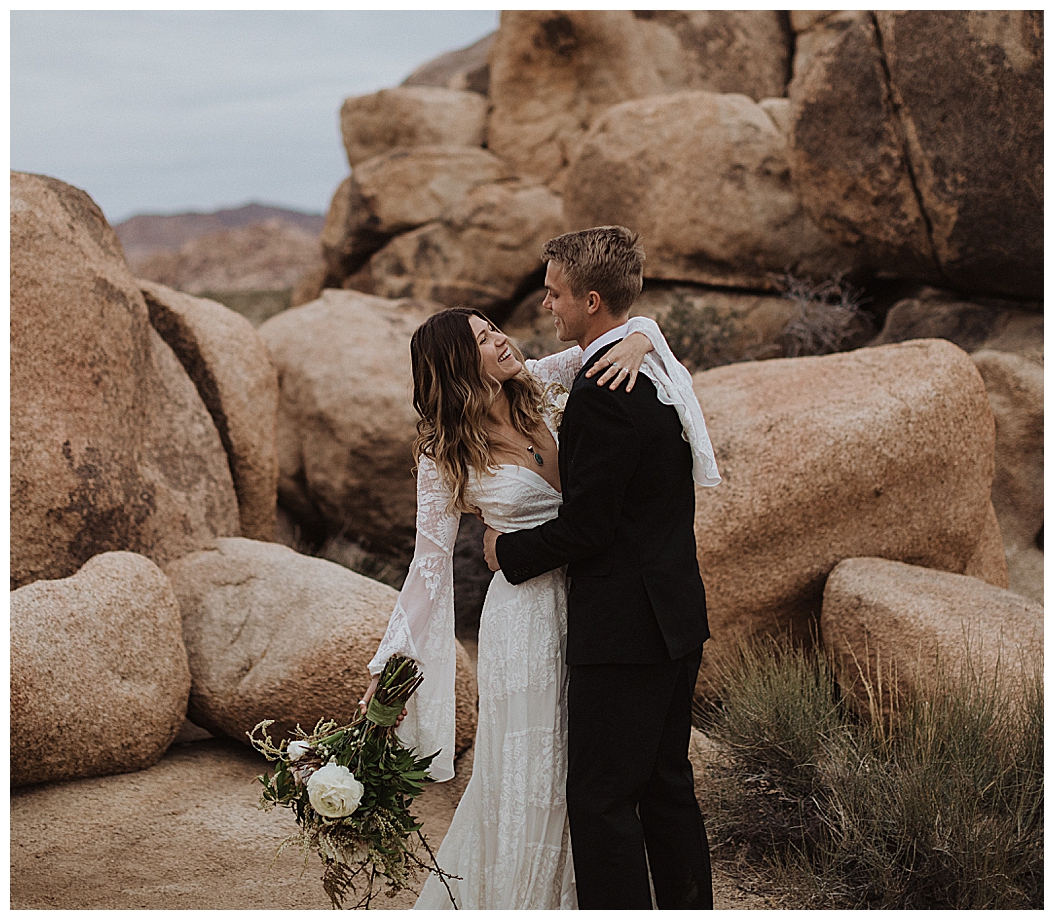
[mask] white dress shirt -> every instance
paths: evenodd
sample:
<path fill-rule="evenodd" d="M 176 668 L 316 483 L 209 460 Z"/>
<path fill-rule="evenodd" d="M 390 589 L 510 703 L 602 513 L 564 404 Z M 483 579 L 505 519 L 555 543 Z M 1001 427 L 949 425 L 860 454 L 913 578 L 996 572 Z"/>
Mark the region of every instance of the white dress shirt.
<path fill-rule="evenodd" d="M 593 356 L 602 348 L 607 345 L 618 341 L 628 335 L 628 322 L 604 333 L 592 342 L 584 349 L 582 363 L 583 367 L 587 367 Z"/>

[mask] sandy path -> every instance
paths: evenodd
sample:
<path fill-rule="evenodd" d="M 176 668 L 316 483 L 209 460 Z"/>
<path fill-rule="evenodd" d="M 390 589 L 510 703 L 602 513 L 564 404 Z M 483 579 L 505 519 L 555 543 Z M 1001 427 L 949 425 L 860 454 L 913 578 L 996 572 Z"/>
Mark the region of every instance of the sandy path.
<path fill-rule="evenodd" d="M 175 744 L 158 764 L 142 772 L 13 790 L 11 798 L 11 908 L 16 909 L 247 909 L 330 908 L 319 879 L 321 865 L 313 854 L 305 869 L 300 853 L 288 850 L 271 865 L 276 849 L 294 826 L 292 815 L 284 810 L 268 813 L 257 810 L 259 784 L 253 778 L 267 768 L 267 762 L 254 752 L 230 740 L 211 739 Z M 423 819 L 430 843 L 438 847 L 467 781 L 469 763 L 459 763 L 459 776 L 450 782 L 428 787 L 414 812 Z M 738 889 L 734 881 L 720 874 L 714 879 L 718 909 L 764 908 L 767 903 Z M 410 908 L 416 896 L 407 892 L 394 899 L 380 898 L 374 905 L 377 909 Z"/>

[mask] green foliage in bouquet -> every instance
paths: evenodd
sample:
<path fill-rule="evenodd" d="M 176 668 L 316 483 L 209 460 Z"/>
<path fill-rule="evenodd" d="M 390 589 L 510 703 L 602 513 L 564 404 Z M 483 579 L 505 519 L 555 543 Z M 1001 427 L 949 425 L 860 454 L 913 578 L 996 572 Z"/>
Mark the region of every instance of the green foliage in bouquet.
<path fill-rule="evenodd" d="M 290 845 L 299 844 L 307 856 L 313 849 L 324 862 L 323 886 L 335 907 L 342 908 L 350 891 L 357 894 L 359 885 L 366 886 L 355 907 L 369 907 L 378 877 L 385 879 L 389 898 L 405 888 L 419 869 L 436 872 L 443 881 L 449 876 L 440 869 L 415 817 L 409 812 L 413 800 L 431 780 L 427 771 L 437 752 L 422 758 L 403 746 L 393 731 L 400 712 L 422 680 L 412 659 L 394 655 L 387 663 L 366 712 L 344 726 L 322 719 L 309 734 L 297 726 L 294 739 L 276 744 L 266 730 L 274 720 L 264 720 L 247 733 L 254 747 L 277 764 L 274 773 L 257 777 L 263 786 L 260 807 L 268 811 L 278 805 L 293 810 L 299 830 L 280 845 L 279 854 Z M 427 863 L 417 854 L 420 846 L 427 855 Z"/>

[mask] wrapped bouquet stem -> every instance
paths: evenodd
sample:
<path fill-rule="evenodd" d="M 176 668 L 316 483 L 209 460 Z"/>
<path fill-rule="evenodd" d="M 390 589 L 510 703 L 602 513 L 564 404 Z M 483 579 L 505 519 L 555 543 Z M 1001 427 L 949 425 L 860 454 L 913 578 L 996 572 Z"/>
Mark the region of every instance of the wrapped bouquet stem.
<path fill-rule="evenodd" d="M 298 843 L 307 856 L 315 850 L 324 864 L 323 887 L 335 907 L 343 908 L 350 892 L 359 898 L 353 907 L 369 907 L 379 879 L 383 879 L 388 897 L 406 888 L 419 870 L 435 872 L 445 884 L 450 875 L 441 869 L 409 807 L 430 780 L 428 769 L 437 752 L 423 757 L 403 746 L 393 730 L 397 719 L 422 679 L 413 660 L 395 655 L 387 662 L 366 712 L 344 725 L 322 719 L 309 734 L 297 726 L 294 739 L 274 742 L 267 731 L 273 720 L 264 720 L 248 733 L 252 745 L 277 765 L 274 771 L 257 777 L 263 786 L 260 808 L 288 807 L 293 811 L 299 830 L 279 846 L 279 852 Z"/>

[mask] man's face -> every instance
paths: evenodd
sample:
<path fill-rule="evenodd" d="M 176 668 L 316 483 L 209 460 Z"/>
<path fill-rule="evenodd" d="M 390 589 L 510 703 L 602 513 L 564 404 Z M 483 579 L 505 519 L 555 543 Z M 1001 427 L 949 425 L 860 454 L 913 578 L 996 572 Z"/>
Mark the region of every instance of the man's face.
<path fill-rule="evenodd" d="M 560 264 L 550 260 L 547 265 L 545 280 L 546 296 L 542 305 L 553 314 L 557 335 L 561 341 L 572 341 L 579 342 L 585 337 L 593 316 L 588 311 L 589 293 L 580 298 L 575 298 L 567 284 L 563 279 L 563 270 Z"/>

